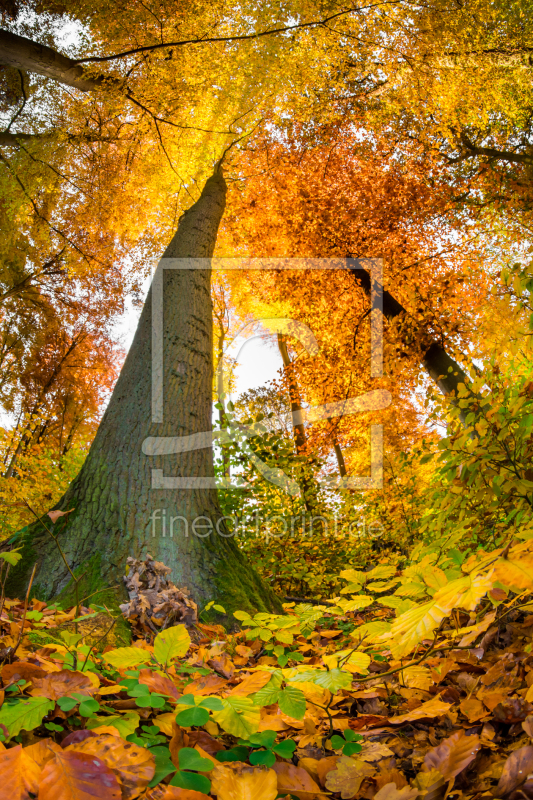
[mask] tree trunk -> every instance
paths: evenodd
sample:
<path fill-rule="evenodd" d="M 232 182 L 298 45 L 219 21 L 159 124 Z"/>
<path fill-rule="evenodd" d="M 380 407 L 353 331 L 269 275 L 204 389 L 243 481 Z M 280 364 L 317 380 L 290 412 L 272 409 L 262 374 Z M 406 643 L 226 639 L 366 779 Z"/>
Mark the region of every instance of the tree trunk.
<path fill-rule="evenodd" d="M 438 342 L 433 341 L 426 350 L 422 353 L 421 362 L 426 371 L 444 395 L 457 394 L 460 383 L 468 385 L 468 377 L 463 370 Z M 407 311 L 388 291 L 382 290 L 382 306 L 383 314 L 387 320 L 391 320 L 401 315 L 408 315 Z M 361 286 L 367 295 L 371 297 L 371 278 L 369 272 L 363 269 L 350 266 L 350 259 L 348 259 L 348 267 L 351 271 L 355 281 Z"/>
<path fill-rule="evenodd" d="M 195 258 L 209 259 L 213 254 L 218 228 L 225 206 L 226 186 L 220 165 L 206 184 L 198 201 L 180 219 L 177 230 L 158 267 L 162 279 L 163 421 L 152 421 L 152 287 L 149 291 L 136 334 L 87 459 L 57 508 L 75 511 L 57 521 L 52 528 L 70 565 L 80 577 L 79 600 L 97 591 L 94 602 L 101 604 L 104 600 L 116 607 L 122 588 L 127 556 L 144 557 L 148 553 L 172 568 L 171 579 L 180 587 L 186 587 L 198 604 L 216 597 L 228 611 L 238 608 L 267 610 L 280 606 L 275 597 L 252 570 L 236 546 L 219 507 L 216 488 L 211 486 L 214 473 L 211 440 L 213 359 L 210 284 L 210 262 L 202 262 L 203 269 L 176 269 L 164 259 Z M 22 596 L 35 561 L 38 566 L 34 592 L 43 599 L 57 598 L 74 603 L 74 585 L 55 543 L 40 521 L 22 531 L 13 545 L 23 545 L 23 560 L 11 572 L 8 592 Z M 146 456 L 142 444 L 150 437 L 186 437 L 207 432 L 201 449 L 167 455 Z M 180 484 L 177 488 L 156 488 L 168 484 Z M 52 527 L 46 515 L 43 523 Z"/>
<path fill-rule="evenodd" d="M 123 83 L 113 76 L 95 75 L 90 75 L 74 60 L 61 54 L 48 46 L 37 43 L 32 40 L 4 30 L 0 30 L 0 63 L 30 72 L 36 73 L 82 91 L 93 91 L 100 88 L 104 85 L 120 85 Z"/>

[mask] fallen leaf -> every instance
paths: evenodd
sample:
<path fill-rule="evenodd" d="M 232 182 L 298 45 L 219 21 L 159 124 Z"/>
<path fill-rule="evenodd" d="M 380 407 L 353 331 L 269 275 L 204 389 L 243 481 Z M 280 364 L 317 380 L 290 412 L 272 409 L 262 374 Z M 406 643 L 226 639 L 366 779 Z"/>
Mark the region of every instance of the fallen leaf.
<path fill-rule="evenodd" d="M 357 753 L 357 759 L 361 761 L 372 762 L 380 760 L 394 755 L 394 753 L 385 745 L 378 742 L 364 742 L 361 752 Z"/>
<path fill-rule="evenodd" d="M 40 800 L 96 800 L 119 800 L 122 796 L 120 786 L 116 776 L 103 761 L 96 757 L 83 753 L 66 751 L 59 753 L 54 753 L 54 757 L 45 765 L 41 774 L 38 796 Z"/>
<path fill-rule="evenodd" d="M 169 746 L 172 762 L 179 770 L 179 751 L 183 748 L 189 746 L 189 735 L 173 720 L 172 729 L 172 737 Z"/>
<path fill-rule="evenodd" d="M 173 724 L 175 720 L 175 713 L 170 712 L 166 712 L 166 713 L 156 716 L 154 720 L 154 724 L 160 728 L 161 732 L 169 736 L 173 736 Z"/>
<path fill-rule="evenodd" d="M 277 776 L 277 786 L 279 794 L 285 793 L 289 793 L 294 795 L 302 800 L 309 800 L 316 795 L 322 797 L 320 788 L 305 769 L 297 767 L 290 763 L 282 762 L 276 762 L 272 768 Z"/>
<path fill-rule="evenodd" d="M 523 698 L 508 698 L 496 706 L 493 711 L 494 719 L 499 722 L 504 722 L 510 724 L 524 721 L 533 711 L 533 706 Z"/>
<path fill-rule="evenodd" d="M 234 762 L 214 768 L 210 775 L 212 786 L 212 793 L 216 795 L 219 800 L 275 800 L 278 794 L 278 783 L 275 771 L 264 767 L 252 767 L 240 762 Z"/>
<path fill-rule="evenodd" d="M 502 797 L 512 792 L 525 782 L 526 778 L 533 770 L 533 746 L 529 745 L 515 751 L 507 758 L 498 784 L 495 791 L 495 797 Z"/>
<path fill-rule="evenodd" d="M 319 761 L 318 759 L 310 757 L 301 757 L 298 762 L 298 766 L 304 769 L 311 777 L 314 781 L 319 781 L 318 765 L 327 759 L 322 759 Z"/>
<path fill-rule="evenodd" d="M 204 793 L 193 790 L 170 786 L 158 786 L 150 790 L 144 795 L 143 800 L 212 800 L 212 798 Z"/>
<path fill-rule="evenodd" d="M 462 701 L 459 707 L 461 712 L 466 716 L 469 722 L 475 722 L 488 714 L 483 704 L 476 698 L 470 698 Z"/>
<path fill-rule="evenodd" d="M 441 701 L 438 696 L 428 701 L 417 708 L 405 714 L 395 717 L 390 717 L 388 721 L 392 724 L 400 724 L 426 718 L 432 718 L 441 716 L 450 710 L 450 704 Z"/>
<path fill-rule="evenodd" d="M 474 760 L 481 746 L 478 735 L 465 736 L 463 729 L 444 740 L 436 747 L 429 751 L 424 757 L 424 771 L 438 770 L 447 781 L 456 776 Z"/>
<path fill-rule="evenodd" d="M 37 678 L 42 678 L 47 675 L 46 671 L 39 667 L 27 661 L 21 661 L 11 664 L 5 664 L 2 669 L 1 676 L 5 686 L 23 679 L 29 682 Z"/>
<path fill-rule="evenodd" d="M 212 674 L 198 678 L 187 686 L 186 692 L 195 695 L 209 695 L 219 691 L 227 685 L 228 681 L 220 676 L 213 674 Z"/>
<path fill-rule="evenodd" d="M 62 747 L 50 738 L 46 738 L 26 747 L 24 751 L 28 756 L 34 760 L 40 769 L 53 757 L 54 752 L 61 752 Z"/>
<path fill-rule="evenodd" d="M 29 800 L 31 793 L 36 794 L 38 790 L 41 768 L 31 756 L 19 744 L 0 753 L 0 781 L 2 796 L 11 800 Z"/>
<path fill-rule="evenodd" d="M 339 760 L 340 756 L 330 756 L 325 758 L 321 758 L 318 762 L 317 767 L 318 780 L 320 784 L 323 788 L 325 787 L 326 777 L 331 771 L 336 769 L 337 763 Z M 301 760 L 299 763 L 301 764 Z"/>
<path fill-rule="evenodd" d="M 209 666 L 225 678 L 231 678 L 234 674 L 235 670 L 235 666 L 226 653 L 221 653 L 208 661 Z"/>
<path fill-rule="evenodd" d="M 375 770 L 369 765 L 363 762 L 344 756 L 339 759 L 335 770 L 328 773 L 325 784 L 327 789 L 334 792 L 340 792 L 342 800 L 349 800 L 357 794 L 365 777 L 373 774 Z"/>
<path fill-rule="evenodd" d="M 139 673 L 139 683 L 148 686 L 151 692 L 168 696 L 175 700 L 182 696 L 181 695 L 176 686 L 169 678 L 159 673 L 149 669 L 141 669 Z"/>
<path fill-rule="evenodd" d="M 382 787 L 374 796 L 374 800 L 412 800 L 420 794 L 420 790 L 406 786 L 401 789 L 398 789 L 395 783 L 391 782 Z"/>
<path fill-rule="evenodd" d="M 402 773 L 396 768 L 385 769 L 381 768 L 379 774 L 374 777 L 378 790 L 382 788 L 388 783 L 394 783 L 398 789 L 400 789 L 408 785 L 407 781 L 403 773 Z"/>
<path fill-rule="evenodd" d="M 232 689 L 229 694 L 233 696 L 247 696 L 258 691 L 266 685 L 271 680 L 271 673 L 266 671 L 260 670 L 248 676 L 239 684 Z"/>
<path fill-rule="evenodd" d="M 89 756 L 98 756 L 117 777 L 122 787 L 122 799 L 127 800 L 133 800 L 144 790 L 155 774 L 155 760 L 150 751 L 131 742 L 126 742 L 122 738 L 107 734 L 101 734 L 96 737 L 87 738 L 83 742 L 68 746 L 65 752 L 83 753 Z"/>
<path fill-rule="evenodd" d="M 37 697 L 46 697 L 52 700 L 56 700 L 62 697 L 71 696 L 75 693 L 80 693 L 84 695 L 93 695 L 95 692 L 95 688 L 92 682 L 85 673 L 68 670 L 60 670 L 62 671 L 48 674 L 44 677 L 33 680 L 33 688 L 31 691 L 32 696 Z"/>
<path fill-rule="evenodd" d="M 445 780 L 441 773 L 437 770 L 432 769 L 430 772 L 420 772 L 412 782 L 413 788 L 420 789 L 420 800 L 439 800 L 444 794 Z"/>

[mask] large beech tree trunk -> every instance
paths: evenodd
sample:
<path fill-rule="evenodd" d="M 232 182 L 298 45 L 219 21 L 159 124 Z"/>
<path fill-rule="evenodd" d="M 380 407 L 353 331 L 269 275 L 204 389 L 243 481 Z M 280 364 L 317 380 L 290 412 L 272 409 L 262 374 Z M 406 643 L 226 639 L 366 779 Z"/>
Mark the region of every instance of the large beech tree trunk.
<path fill-rule="evenodd" d="M 196 603 L 216 597 L 228 610 L 237 608 L 269 610 L 279 604 L 273 594 L 265 587 L 237 548 L 219 508 L 216 489 L 204 485 L 214 475 L 211 445 L 179 454 L 148 456 L 143 453 L 143 443 L 149 437 L 180 437 L 212 431 L 213 344 L 209 262 L 203 262 L 205 269 L 163 268 L 164 259 L 211 258 L 225 204 L 226 187 L 221 167 L 217 167 L 197 202 L 180 219 L 177 231 L 159 263 L 163 282 L 163 422 L 152 422 L 152 288 L 148 294 L 135 336 L 110 401 L 83 468 L 56 508 L 63 510 L 75 509 L 52 525 L 48 515 L 42 519 L 56 534 L 68 564 L 80 575 L 80 598 L 106 589 L 92 600 L 100 605 L 104 599 L 115 605 L 122 592 L 107 587 L 121 586 L 128 555 L 139 557 L 149 554 L 172 568 L 171 579 L 180 587 L 187 587 Z M 38 566 L 34 587 L 36 595 L 45 599 L 59 597 L 68 603 L 74 600 L 73 583 L 58 549 L 40 521 L 21 531 L 13 545 L 23 545 L 23 560 L 11 573 L 8 590 L 21 596 L 35 562 Z M 152 469 L 162 470 L 164 477 L 200 478 L 195 488 L 152 488 Z"/>

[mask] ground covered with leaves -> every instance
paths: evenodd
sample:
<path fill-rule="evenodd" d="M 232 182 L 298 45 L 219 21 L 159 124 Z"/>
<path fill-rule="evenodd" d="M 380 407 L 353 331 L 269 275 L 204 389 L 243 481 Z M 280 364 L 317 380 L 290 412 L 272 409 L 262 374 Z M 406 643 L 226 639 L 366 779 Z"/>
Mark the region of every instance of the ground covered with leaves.
<path fill-rule="evenodd" d="M 221 625 L 199 622 L 193 601 L 170 582 L 165 566 L 153 561 L 131 561 L 126 583 L 131 600 L 122 607 L 134 633 L 132 642 L 121 641 L 124 624 L 102 608 L 81 606 L 67 611 L 37 600 L 4 600 L 2 610 L 0 739 L 0 795 L 11 800 L 80 800 L 116 798 L 154 800 L 258 800 L 331 798 L 377 800 L 458 800 L 462 798 L 533 798 L 533 545 L 528 541 L 488 553 L 479 552 L 467 558 L 455 552 L 424 552 L 402 572 L 389 563 L 341 573 L 347 584 L 341 595 L 322 605 L 290 603 L 279 615 L 233 613 L 241 629 L 228 633 Z"/>

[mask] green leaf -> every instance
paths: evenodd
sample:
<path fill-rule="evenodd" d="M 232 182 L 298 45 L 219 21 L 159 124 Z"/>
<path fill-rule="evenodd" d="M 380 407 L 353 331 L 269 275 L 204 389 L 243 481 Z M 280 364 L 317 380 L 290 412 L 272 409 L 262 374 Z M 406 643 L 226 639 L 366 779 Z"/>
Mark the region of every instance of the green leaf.
<path fill-rule="evenodd" d="M 256 747 L 264 747 L 268 749 L 272 749 L 277 735 L 276 731 L 268 730 L 260 732 L 254 734 L 249 737 L 249 744 Z"/>
<path fill-rule="evenodd" d="M 187 653 L 191 642 L 190 636 L 185 625 L 180 624 L 161 632 L 155 637 L 154 644 L 154 655 L 156 660 L 163 665 L 169 665 L 172 660 L 183 656 Z"/>
<path fill-rule="evenodd" d="M 239 738 L 247 738 L 258 730 L 260 721 L 260 708 L 248 697 L 230 697 L 223 699 L 224 708 L 222 710 L 213 712 L 213 719 L 228 733 Z"/>
<path fill-rule="evenodd" d="M 150 788 L 155 786 L 166 777 L 176 771 L 176 767 L 172 764 L 169 748 L 164 746 L 150 747 L 148 751 L 155 757 L 155 772 L 154 776 L 148 785 Z"/>
<path fill-rule="evenodd" d="M 261 707 L 277 702 L 280 688 L 283 680 L 283 676 L 280 670 L 276 670 L 272 674 L 270 681 L 265 686 L 252 696 L 252 698 L 255 704 Z"/>
<path fill-rule="evenodd" d="M 80 703 L 79 708 L 79 712 L 80 716 L 86 717 L 90 717 L 100 709 L 100 704 L 95 699 L 89 698 Z"/>
<path fill-rule="evenodd" d="M 191 770 L 201 772 L 207 772 L 213 769 L 213 763 L 208 759 L 202 757 L 194 748 L 184 747 L 179 750 L 179 760 L 180 770 Z"/>
<path fill-rule="evenodd" d="M 203 726 L 209 721 L 209 713 L 205 708 L 197 707 L 196 706 L 191 708 L 183 710 L 177 714 L 176 721 L 181 727 Z"/>
<path fill-rule="evenodd" d="M 351 756 L 357 753 L 361 752 L 363 746 L 358 743 L 354 742 L 347 742 L 343 748 L 343 755 L 347 756 Z"/>
<path fill-rule="evenodd" d="M 198 706 L 200 707 L 215 711 L 222 710 L 224 707 L 223 701 L 219 697 L 215 696 L 210 696 L 202 699 Z"/>
<path fill-rule="evenodd" d="M 211 786 L 211 782 L 205 776 L 179 770 L 171 780 L 169 785 L 179 787 L 185 789 L 189 789 L 206 794 L 210 792 Z"/>
<path fill-rule="evenodd" d="M 163 708 L 166 702 L 166 698 L 164 696 L 157 694 L 148 694 L 136 698 L 136 706 L 143 708 Z"/>
<path fill-rule="evenodd" d="M 243 746 L 237 746 L 225 751 L 220 751 L 215 754 L 215 758 L 220 762 L 224 762 L 245 761 L 248 759 L 248 748 Z"/>
<path fill-rule="evenodd" d="M 226 614 L 226 611 L 223 606 L 218 604 L 214 604 L 214 609 L 220 613 Z"/>
<path fill-rule="evenodd" d="M 233 614 L 234 617 L 239 620 L 247 623 L 248 624 L 253 624 L 252 619 L 248 613 L 243 611 L 235 611 Z"/>
<path fill-rule="evenodd" d="M 276 761 L 274 754 L 269 750 L 258 750 L 251 753 L 249 757 L 250 764 L 255 765 L 264 765 L 270 768 Z"/>
<path fill-rule="evenodd" d="M 150 653 L 143 649 L 132 647 L 124 647 L 115 649 L 103 654 L 102 658 L 115 668 L 132 667 L 151 661 L 151 657 Z"/>
<path fill-rule="evenodd" d="M 129 711 L 123 715 L 102 716 L 94 716 L 87 720 L 85 724 L 87 729 L 92 729 L 101 726 L 108 725 L 116 728 L 122 738 L 126 739 L 130 735 L 138 728 L 140 720 L 139 714 L 134 711 Z"/>
<path fill-rule="evenodd" d="M 0 558 L 2 559 L 12 566 L 16 566 L 16 565 L 20 560 L 22 558 L 22 554 L 17 551 L 21 548 L 17 548 L 16 550 L 6 551 L 0 553 Z"/>
<path fill-rule="evenodd" d="M 19 700 L 15 703 L 4 703 L 0 710 L 0 724 L 5 726 L 8 730 L 10 738 L 17 735 L 22 729 L 30 731 L 36 728 L 41 724 L 42 720 L 55 706 L 55 702 L 44 697 L 31 697 Z"/>
<path fill-rule="evenodd" d="M 346 689 L 350 687 L 352 682 L 352 675 L 349 673 L 336 668 L 326 672 L 318 672 L 314 680 L 315 684 L 329 690 L 333 693 L 337 692 L 341 689 Z"/>
<path fill-rule="evenodd" d="M 288 685 L 287 687 L 279 692 L 278 700 L 279 706 L 282 712 L 295 719 L 301 719 L 304 717 L 306 709 L 306 702 L 305 697 L 302 691 L 296 687 Z"/>
<path fill-rule="evenodd" d="M 296 743 L 290 739 L 286 739 L 280 742 L 272 748 L 274 752 L 281 757 L 286 759 L 291 758 L 296 748 Z"/>
<path fill-rule="evenodd" d="M 348 728 L 343 733 L 345 740 L 349 742 L 363 741 L 365 737 L 360 734 L 355 733 L 355 732 Z"/>
<path fill-rule="evenodd" d="M 58 707 L 63 711 L 67 712 L 73 709 L 78 704 L 78 700 L 72 697 L 60 697 L 57 701 Z"/>
<path fill-rule="evenodd" d="M 334 750 L 337 750 L 344 746 L 346 743 L 345 739 L 342 737 L 337 735 L 333 735 L 335 736 L 332 736 L 330 741 L 331 745 Z"/>

